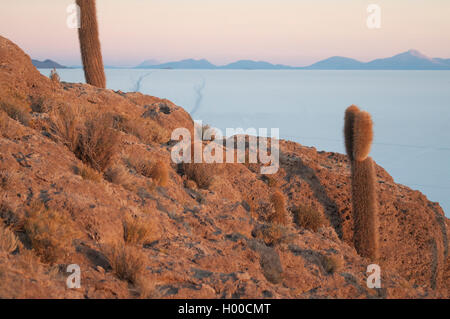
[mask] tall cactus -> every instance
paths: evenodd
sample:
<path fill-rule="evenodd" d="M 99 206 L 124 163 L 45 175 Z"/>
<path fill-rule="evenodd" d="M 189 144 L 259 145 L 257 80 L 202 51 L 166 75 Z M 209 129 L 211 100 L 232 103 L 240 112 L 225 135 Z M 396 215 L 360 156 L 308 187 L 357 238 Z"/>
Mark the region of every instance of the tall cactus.
<path fill-rule="evenodd" d="M 80 9 L 80 19 L 81 25 L 78 31 L 82 59 L 85 76 L 87 83 L 97 87 L 104 88 L 106 87 L 106 79 L 105 75 L 100 43 L 96 10 L 96 0 L 75 0 Z"/>
<path fill-rule="evenodd" d="M 369 258 L 373 260 L 377 260 L 379 256 L 378 223 L 378 208 L 376 190 L 375 170 L 373 161 L 369 156 L 373 135 L 372 122 L 370 114 L 361 110 L 352 104 L 345 112 L 345 122 L 344 127 L 345 143 L 347 154 L 351 162 L 352 186 L 352 195 L 354 230 L 354 234 L 353 239 L 356 250 L 361 256 Z"/>

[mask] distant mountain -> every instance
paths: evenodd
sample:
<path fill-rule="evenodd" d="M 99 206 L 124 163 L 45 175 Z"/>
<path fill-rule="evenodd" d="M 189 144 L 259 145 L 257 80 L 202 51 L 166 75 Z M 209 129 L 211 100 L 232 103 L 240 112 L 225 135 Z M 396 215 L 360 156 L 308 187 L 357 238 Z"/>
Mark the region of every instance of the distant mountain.
<path fill-rule="evenodd" d="M 450 65 L 443 62 L 436 59 L 430 58 L 424 55 L 416 50 L 409 50 L 409 51 L 399 54 L 389 58 L 379 59 L 374 60 L 365 64 L 364 67 L 368 69 L 381 69 L 394 70 L 398 69 L 405 70 L 421 70 L 444 69 L 450 69 Z"/>
<path fill-rule="evenodd" d="M 256 70 L 304 69 L 311 70 L 450 70 L 450 59 L 432 58 L 426 56 L 416 50 L 410 50 L 408 51 L 391 57 L 378 59 L 366 63 L 351 58 L 336 56 L 325 59 L 305 67 L 296 67 L 278 64 L 273 64 L 263 61 L 241 60 L 222 66 L 217 66 L 204 59 L 200 60 L 189 59 L 180 61 L 160 64 L 154 64 L 154 60 L 146 60 L 135 68 L 166 69 L 233 69 Z"/>
<path fill-rule="evenodd" d="M 240 60 L 223 66 L 218 67 L 221 69 L 248 69 L 252 70 L 273 69 L 293 69 L 294 67 L 279 64 L 275 65 L 267 62 L 261 61 L 244 60 Z"/>
<path fill-rule="evenodd" d="M 304 68 L 305 69 L 322 69 L 326 70 L 335 69 L 357 69 L 361 68 L 364 64 L 363 62 L 358 61 L 354 59 L 343 57 L 338 56 L 334 56 L 324 60 L 320 61 L 309 66 Z"/>
<path fill-rule="evenodd" d="M 164 63 L 163 64 L 149 65 L 143 65 L 141 64 L 135 68 L 163 69 L 216 69 L 217 67 L 208 61 L 204 59 L 199 60 L 191 59 L 186 59 L 180 61 Z"/>
<path fill-rule="evenodd" d="M 146 60 L 137 66 L 137 68 L 144 68 L 157 65 L 161 63 L 157 60 L 153 59 L 148 59 L 150 60 Z"/>
<path fill-rule="evenodd" d="M 387 58 L 377 59 L 366 63 L 358 61 L 357 60 L 343 57 L 334 57 L 323 60 L 302 69 L 309 69 L 346 70 L 350 69 L 357 70 L 450 70 L 450 59 L 431 58 L 424 55 L 416 50 L 409 50 L 409 51 Z"/>
<path fill-rule="evenodd" d="M 36 68 L 47 69 L 52 69 L 54 68 L 59 69 L 63 69 L 68 67 L 61 65 L 56 62 L 49 59 L 48 59 L 44 61 L 40 61 L 32 59 L 32 63 Z"/>
<path fill-rule="evenodd" d="M 446 65 L 450 65 L 450 59 L 449 59 L 436 58 L 432 59 L 438 62 Z"/>

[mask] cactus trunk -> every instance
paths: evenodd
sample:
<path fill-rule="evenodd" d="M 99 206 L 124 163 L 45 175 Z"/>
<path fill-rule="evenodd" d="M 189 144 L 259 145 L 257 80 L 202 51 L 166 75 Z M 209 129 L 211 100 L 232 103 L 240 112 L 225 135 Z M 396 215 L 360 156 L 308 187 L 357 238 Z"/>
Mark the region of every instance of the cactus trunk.
<path fill-rule="evenodd" d="M 82 60 L 86 81 L 87 83 L 100 88 L 106 88 L 106 81 L 100 44 L 95 0 L 76 0 L 77 5 L 80 7 L 80 19 L 81 25 L 78 30 Z"/>
<path fill-rule="evenodd" d="M 368 157 L 373 137 L 372 125 L 372 121 L 369 113 L 361 111 L 353 105 L 346 110 L 345 116 L 344 133 L 346 150 L 351 163 L 352 197 L 352 210 L 354 227 L 353 240 L 355 248 L 360 256 L 369 258 L 374 261 L 379 258 L 378 221 L 378 204 L 376 192 L 376 178 L 374 164 L 372 159 Z"/>
<path fill-rule="evenodd" d="M 362 161 L 352 160 L 352 198 L 354 230 L 354 244 L 357 251 L 361 256 L 370 258 L 374 260 L 378 259 L 378 208 L 375 184 L 375 170 L 372 158 L 368 157 Z"/>

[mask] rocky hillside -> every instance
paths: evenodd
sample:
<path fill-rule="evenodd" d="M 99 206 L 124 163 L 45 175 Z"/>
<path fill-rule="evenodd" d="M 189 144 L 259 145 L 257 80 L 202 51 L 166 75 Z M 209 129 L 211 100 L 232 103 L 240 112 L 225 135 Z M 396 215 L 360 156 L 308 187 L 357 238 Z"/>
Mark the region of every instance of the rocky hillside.
<path fill-rule="evenodd" d="M 0 37 L 0 253 L 0 298 L 329 298 L 448 298 L 450 286 L 448 248 L 450 224 L 438 203 L 431 202 L 421 193 L 396 183 L 384 169 L 377 165 L 378 195 L 380 210 L 380 232 L 382 289 L 369 289 L 366 285 L 366 267 L 373 262 L 358 256 L 351 242 L 352 227 L 349 162 L 343 154 L 322 152 L 288 141 L 280 141 L 280 170 L 273 176 L 261 176 L 258 164 L 198 164 L 182 167 L 171 162 L 170 153 L 174 143 L 169 141 L 171 131 L 179 126 L 192 129 L 193 123 L 188 113 L 169 101 L 141 94 L 100 89 L 84 84 L 63 83 L 43 77 L 32 64 L 29 56 L 7 39 Z M 66 266 L 77 263 L 81 269 L 81 289 L 66 289 Z M 275 225 L 272 217 L 281 211 L 286 211 L 284 223 Z M 310 219 L 299 218 L 301 212 L 309 214 Z"/>

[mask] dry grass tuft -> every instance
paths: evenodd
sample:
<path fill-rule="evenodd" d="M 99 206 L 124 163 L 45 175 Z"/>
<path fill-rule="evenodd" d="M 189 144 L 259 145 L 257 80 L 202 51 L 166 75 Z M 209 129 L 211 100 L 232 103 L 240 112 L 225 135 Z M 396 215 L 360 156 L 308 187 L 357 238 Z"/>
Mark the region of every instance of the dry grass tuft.
<path fill-rule="evenodd" d="M 0 136 L 6 137 L 6 138 L 10 137 L 10 133 L 9 129 L 10 127 L 8 114 L 2 110 L 0 110 Z"/>
<path fill-rule="evenodd" d="M 279 183 L 277 179 L 272 175 L 264 175 L 264 177 L 263 177 L 265 181 L 269 187 L 273 188 L 277 187 Z"/>
<path fill-rule="evenodd" d="M 80 168 L 78 170 L 80 176 L 85 180 L 89 180 L 97 183 L 101 182 L 102 178 L 102 175 L 97 171 L 89 166 L 85 164 L 82 164 Z"/>
<path fill-rule="evenodd" d="M 220 163 L 213 162 L 214 158 L 207 158 L 202 154 L 201 163 L 195 163 L 194 153 L 196 153 L 195 148 L 198 147 L 202 147 L 200 142 L 192 142 L 190 148 L 191 146 L 191 156 L 190 163 L 182 163 L 181 167 L 187 179 L 195 181 L 198 187 L 204 189 L 208 189 L 211 185 L 214 179 L 223 173 L 224 169 L 224 164 Z"/>
<path fill-rule="evenodd" d="M 127 159 L 128 165 L 133 168 L 139 174 L 144 176 L 148 178 L 152 178 L 155 184 L 163 187 L 167 186 L 169 179 L 169 169 L 168 165 L 164 162 L 160 160 L 154 163 L 144 158 L 136 156 L 132 156 Z"/>
<path fill-rule="evenodd" d="M 110 162 L 112 157 L 115 153 L 118 137 L 118 133 L 113 128 L 113 119 L 111 115 L 103 113 L 99 111 L 86 113 L 83 109 L 77 106 L 61 106 L 51 111 L 50 118 L 52 123 L 51 128 L 63 139 L 64 143 L 78 158 L 98 171 L 104 171 Z"/>
<path fill-rule="evenodd" d="M 285 225 L 287 224 L 287 219 L 285 205 L 285 200 L 283 195 L 280 191 L 276 191 L 272 194 L 271 198 L 271 202 L 274 208 L 274 209 L 273 213 L 269 216 L 269 221 L 276 224 Z"/>
<path fill-rule="evenodd" d="M 50 79 L 53 81 L 51 82 L 60 83 L 60 77 L 57 72 L 55 68 L 53 70 L 52 68 L 50 75 Z"/>
<path fill-rule="evenodd" d="M 29 211 L 28 216 L 24 221 L 24 230 L 30 241 L 33 249 L 41 258 L 43 262 L 49 263 L 53 263 L 66 256 L 71 249 L 73 240 L 78 235 L 73 222 L 64 212 L 59 212 L 46 209 L 42 203 L 33 203 Z"/>
<path fill-rule="evenodd" d="M 13 119 L 18 121 L 22 124 L 27 126 L 31 119 L 31 114 L 30 116 L 31 109 L 28 103 L 21 97 L 13 98 L 2 100 L 0 100 L 0 109 L 7 113 L 8 116 Z"/>
<path fill-rule="evenodd" d="M 94 112 L 88 116 L 80 135 L 78 145 L 75 151 L 75 155 L 84 162 L 89 164 L 95 169 L 102 172 L 107 168 L 110 163 L 112 158 L 116 151 L 116 147 L 118 142 L 118 132 L 112 128 L 112 119 L 111 115 L 99 112 Z"/>
<path fill-rule="evenodd" d="M 248 196 L 243 200 L 244 206 L 249 211 L 254 213 L 257 212 L 260 206 L 254 196 Z"/>
<path fill-rule="evenodd" d="M 71 106 L 64 105 L 53 109 L 50 113 L 51 128 L 57 135 L 63 139 L 63 143 L 73 152 L 77 150 L 80 137 L 81 129 L 82 125 L 82 121 L 84 117 L 83 110 L 79 107 L 75 105 Z"/>
<path fill-rule="evenodd" d="M 131 119 L 126 116 L 119 114 L 114 114 L 113 117 L 114 121 L 113 124 L 114 128 L 127 134 L 135 136 L 142 142 L 146 144 L 154 144 L 152 143 L 162 144 L 168 142 L 170 139 L 170 133 L 163 127 L 158 123 L 154 121 L 147 119 L 140 118 L 140 117 Z"/>
<path fill-rule="evenodd" d="M 6 225 L 12 226 L 19 223 L 18 222 L 19 220 L 13 208 L 10 206 L 5 198 L 0 198 L 0 217 Z"/>
<path fill-rule="evenodd" d="M 166 187 L 168 183 L 169 179 L 169 173 L 168 166 L 165 162 L 161 161 L 157 161 L 152 167 L 150 173 L 150 177 L 155 181 L 157 185 L 164 187 Z"/>
<path fill-rule="evenodd" d="M 127 281 L 133 284 L 138 284 L 142 276 L 145 269 L 145 256 L 140 249 L 136 247 L 131 245 L 127 245 L 122 242 L 118 242 L 120 243 L 115 243 L 108 246 L 104 249 L 105 256 L 107 257 L 110 264 L 114 273 L 119 279 Z"/>
<path fill-rule="evenodd" d="M 203 124 L 202 126 L 198 128 L 199 132 L 199 136 L 200 135 L 202 140 L 207 141 L 214 140 L 217 134 L 217 131 L 209 125 L 207 124 Z"/>
<path fill-rule="evenodd" d="M 324 225 L 324 221 L 322 216 L 320 212 L 308 207 L 303 206 L 299 206 L 293 210 L 294 218 L 296 224 L 300 227 L 311 230 L 316 232 Z"/>
<path fill-rule="evenodd" d="M 12 253 L 13 252 L 17 249 L 19 242 L 19 241 L 15 234 L 9 228 L 4 226 L 3 223 L 0 218 L 0 252 Z"/>
<path fill-rule="evenodd" d="M 283 243 L 287 243 L 290 241 L 291 237 L 288 232 L 286 227 L 280 224 L 268 223 L 256 228 L 253 232 L 254 237 L 260 239 L 268 246 L 274 246 Z"/>
<path fill-rule="evenodd" d="M 214 167 L 216 167 L 216 164 L 202 163 L 182 163 L 184 172 L 188 179 L 195 181 L 199 188 L 206 189 L 210 186 L 216 174 Z"/>
<path fill-rule="evenodd" d="M 4 169 L 0 169 L 0 188 L 6 190 L 10 189 L 14 179 L 14 174 L 9 171 L 10 170 Z"/>
<path fill-rule="evenodd" d="M 141 245 L 151 242 L 155 240 L 155 233 L 157 232 L 157 228 L 155 224 L 149 219 L 127 216 L 124 220 L 123 224 L 124 234 L 124 241 L 127 243 Z"/>
<path fill-rule="evenodd" d="M 127 172 L 123 166 L 119 165 L 115 165 L 113 166 L 108 168 L 104 173 L 105 179 L 113 184 L 125 186 L 129 184 L 130 182 L 130 178 Z"/>
<path fill-rule="evenodd" d="M 338 256 L 323 256 L 322 259 L 322 264 L 325 271 L 330 274 L 333 274 L 341 269 L 343 265 L 343 260 Z"/>
<path fill-rule="evenodd" d="M 129 167 L 133 169 L 139 174 L 146 177 L 151 177 L 151 172 L 153 167 L 151 162 L 148 160 L 140 156 L 136 155 L 133 154 L 133 155 L 127 158 L 126 161 Z"/>
<path fill-rule="evenodd" d="M 197 186 L 196 182 L 192 180 L 185 180 L 184 183 L 185 188 L 187 188 L 193 190 L 197 190 L 198 187 Z"/>

